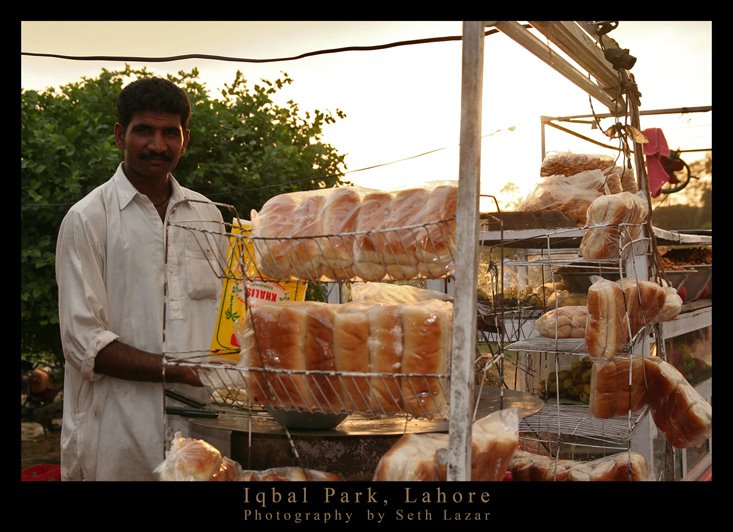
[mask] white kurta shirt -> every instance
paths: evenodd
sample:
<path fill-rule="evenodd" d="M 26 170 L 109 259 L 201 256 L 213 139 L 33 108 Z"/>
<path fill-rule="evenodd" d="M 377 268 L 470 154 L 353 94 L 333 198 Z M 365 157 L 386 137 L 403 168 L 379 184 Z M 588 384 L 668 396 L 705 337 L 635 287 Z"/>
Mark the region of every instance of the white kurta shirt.
<path fill-rule="evenodd" d="M 56 251 L 56 274 L 59 291 L 59 318 L 65 362 L 64 402 L 61 447 L 62 478 L 66 480 L 156 480 L 153 470 L 163 459 L 165 440 L 164 388 L 162 384 L 124 380 L 94 373 L 95 357 L 102 348 L 116 340 L 148 352 L 182 356 L 188 353 L 200 354 L 208 352 L 216 319 L 221 282 L 214 271 L 225 251 L 226 238 L 206 237 L 207 232 L 184 230 L 183 225 L 223 234 L 221 212 L 203 196 L 182 187 L 171 176 L 172 192 L 164 223 L 149 198 L 136 190 L 125 175 L 121 164 L 111 179 L 94 190 L 72 207 L 61 224 Z M 183 385 L 176 385 L 191 396 L 203 390 Z"/>

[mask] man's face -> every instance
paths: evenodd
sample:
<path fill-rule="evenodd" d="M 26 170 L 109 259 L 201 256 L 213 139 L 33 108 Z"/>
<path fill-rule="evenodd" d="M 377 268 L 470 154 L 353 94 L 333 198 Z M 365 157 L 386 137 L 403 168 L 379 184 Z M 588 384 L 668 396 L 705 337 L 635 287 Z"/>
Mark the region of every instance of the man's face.
<path fill-rule="evenodd" d="M 185 152 L 191 132 L 182 128 L 179 115 L 167 113 L 150 111 L 146 112 L 134 113 L 127 128 L 123 129 L 120 123 L 116 123 L 114 129 L 116 146 L 124 151 L 125 170 L 129 178 L 145 179 L 150 178 L 163 178 L 175 168 L 181 155 Z"/>

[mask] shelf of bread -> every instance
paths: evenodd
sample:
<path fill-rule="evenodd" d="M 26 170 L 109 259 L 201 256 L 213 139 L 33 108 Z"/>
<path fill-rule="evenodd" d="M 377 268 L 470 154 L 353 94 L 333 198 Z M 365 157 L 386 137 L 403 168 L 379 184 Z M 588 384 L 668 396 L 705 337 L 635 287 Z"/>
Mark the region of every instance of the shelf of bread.
<path fill-rule="evenodd" d="M 267 201 L 258 212 L 251 212 L 252 225 L 253 259 L 260 274 L 272 279 L 291 279 L 329 281 L 361 280 L 366 281 L 400 280 L 447 277 L 454 269 L 457 190 L 456 182 L 441 182 L 433 185 L 392 191 L 371 190 L 358 187 L 344 187 L 280 194 Z"/>
<path fill-rule="evenodd" d="M 167 360 L 166 365 L 179 365 L 193 369 L 212 395 L 212 402 L 245 410 L 252 409 L 272 408 L 282 411 L 334 414 L 338 413 L 384 415 L 406 415 L 423 419 L 444 419 L 448 414 L 449 378 L 446 374 L 403 373 L 281 369 L 241 366 L 220 360 L 204 362 L 193 359 L 183 360 Z"/>
<path fill-rule="evenodd" d="M 432 297 L 433 292 L 408 286 L 391 288 L 390 284 L 379 284 L 379 290 L 371 290 L 368 284 L 359 295 L 371 300 L 336 304 L 308 301 L 260 301 L 248 307 L 244 316 L 235 323 L 235 332 L 240 348 L 239 353 L 231 357 L 209 356 L 190 358 L 172 363 L 185 364 L 197 371 L 202 381 L 220 395 L 232 396 L 245 405 L 263 405 L 285 410 L 387 414 L 403 414 L 424 418 L 447 416 L 448 378 L 451 343 L 453 306 L 450 301 Z"/>

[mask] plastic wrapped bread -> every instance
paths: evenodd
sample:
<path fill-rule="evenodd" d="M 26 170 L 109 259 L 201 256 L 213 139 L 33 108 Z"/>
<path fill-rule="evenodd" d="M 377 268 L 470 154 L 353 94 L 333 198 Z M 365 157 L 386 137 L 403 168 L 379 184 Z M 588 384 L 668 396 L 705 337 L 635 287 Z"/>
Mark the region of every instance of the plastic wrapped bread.
<path fill-rule="evenodd" d="M 322 252 L 324 260 L 322 264 L 324 274 L 334 279 L 345 279 L 352 278 L 355 274 L 353 267 L 353 256 L 354 238 L 352 234 L 356 228 L 356 218 L 361 199 L 360 195 L 354 187 L 341 187 L 334 189 L 329 193 L 321 214 L 321 229 L 326 236 L 322 241 Z"/>
<path fill-rule="evenodd" d="M 402 285 L 391 283 L 367 282 L 351 285 L 351 297 L 353 302 L 389 304 L 411 304 L 431 299 L 435 299 L 445 301 L 449 301 L 453 298 L 444 293 L 426 289 L 422 289 L 409 285 Z"/>
<path fill-rule="evenodd" d="M 240 366 L 251 369 L 247 374 L 248 397 L 256 404 L 271 404 L 281 408 L 326 411 L 374 411 L 380 413 L 407 412 L 421 417 L 444 413 L 447 403 L 440 375 L 448 374 L 452 324 L 452 303 L 434 299 L 409 304 L 372 304 L 355 302 L 338 305 L 307 301 L 303 302 L 284 301 L 254 305 L 238 325 L 236 332 L 241 346 Z"/>
<path fill-rule="evenodd" d="M 557 460 L 549 456 L 539 455 L 518 450 L 511 461 L 510 468 L 513 481 L 599 481 L 603 482 L 614 481 L 650 481 L 650 472 L 648 463 L 643 455 L 632 451 L 619 453 L 588 462 L 563 459 Z"/>
<path fill-rule="evenodd" d="M 641 225 L 646 219 L 648 215 L 648 206 L 643 196 L 626 192 L 617 194 L 605 195 L 595 198 L 587 209 L 586 226 L 579 249 L 580 254 L 583 258 L 597 260 L 618 258 L 621 250 L 629 243 L 639 237 L 641 233 Z"/>
<path fill-rule="evenodd" d="M 381 251 L 387 273 L 391 279 L 407 279 L 417 277 L 418 273 L 417 240 L 419 233 L 424 231 L 424 229 L 413 228 L 409 229 L 397 229 L 421 224 L 424 210 L 431 192 L 424 188 L 413 188 L 396 191 L 390 202 L 388 213 L 379 228 L 386 230 L 383 249 Z"/>
<path fill-rule="evenodd" d="M 417 250 L 418 266 L 421 274 L 426 277 L 439 277 L 451 272 L 454 266 L 456 221 L 457 203 L 457 186 L 453 184 L 446 184 L 433 187 L 423 212 L 421 221 L 425 228 L 418 233 Z"/>
<path fill-rule="evenodd" d="M 353 302 L 342 305 L 334 317 L 333 348 L 335 370 L 339 372 L 367 373 L 371 370 L 369 340 L 370 332 L 368 312 L 370 305 Z M 343 375 L 341 379 L 341 402 L 347 410 L 364 411 L 369 410 L 370 402 L 370 383 L 368 377 L 359 375 Z"/>
<path fill-rule="evenodd" d="M 287 277 L 292 270 L 290 254 L 291 242 L 290 238 L 295 230 L 293 224 L 295 211 L 298 206 L 297 196 L 293 194 L 281 194 L 269 199 L 259 212 L 252 210 L 251 215 L 253 235 L 262 238 L 254 241 L 256 262 L 261 273 L 277 279 Z"/>
<path fill-rule="evenodd" d="M 585 337 L 587 353 L 592 357 L 601 357 L 609 360 L 628 343 L 628 323 L 625 310 L 624 293 L 619 283 L 603 279 L 593 284 L 588 288 L 587 302 L 588 316 Z"/>
<path fill-rule="evenodd" d="M 165 458 L 153 471 L 159 475 L 159 481 L 210 481 L 220 470 L 223 460 L 221 452 L 203 440 L 183 437 L 179 431 L 174 436 L 170 448 L 166 453 Z"/>
<path fill-rule="evenodd" d="M 344 481 L 344 478 L 338 473 L 327 472 L 299 467 L 278 467 L 259 471 L 255 470 L 243 470 L 239 479 L 240 481 L 251 482 L 272 481 L 277 482 L 300 481 L 330 482 L 337 481 Z"/>
<path fill-rule="evenodd" d="M 451 344 L 452 303 L 435 300 L 428 300 L 423 302 L 404 306 L 402 312 L 403 352 L 401 369 L 402 373 L 424 375 L 447 374 L 449 370 L 449 356 Z M 438 379 L 419 376 L 401 378 L 402 395 L 406 402 L 406 410 L 421 415 L 430 415 L 437 414 L 447 409 L 447 401 L 446 392 Z"/>
<path fill-rule="evenodd" d="M 540 173 L 541 176 L 551 176 L 556 175 L 571 176 L 587 170 L 603 170 L 614 166 L 615 162 L 613 158 L 606 155 L 565 152 L 555 152 L 546 155 L 541 164 Z"/>
<path fill-rule="evenodd" d="M 656 357 L 646 357 L 645 366 L 647 385 L 647 395 L 652 417 L 656 425 L 674 447 L 680 448 L 699 447 L 710 437 L 712 429 L 712 407 L 695 389 L 674 366 Z"/>
<path fill-rule="evenodd" d="M 373 479 L 375 481 L 447 481 L 447 461 L 448 435 L 431 433 L 420 434 L 409 433 L 404 435 L 383 455 L 378 464 Z M 518 446 L 518 416 L 515 408 L 495 412 L 474 422 L 472 426 L 472 448 L 471 481 L 496 481 L 501 480 Z"/>
<path fill-rule="evenodd" d="M 353 254 L 354 258 L 354 269 L 360 278 L 367 281 L 381 281 L 387 274 L 381 253 L 385 246 L 385 237 L 383 233 L 378 232 L 373 234 L 357 234 L 354 240 Z M 356 217 L 355 228 L 357 233 L 372 231 L 378 228 L 388 212 L 392 197 L 389 192 L 370 192 L 363 197 Z"/>
<path fill-rule="evenodd" d="M 353 187 L 344 187 L 282 194 L 269 199 L 259 212 L 251 212 L 256 262 L 261 273 L 275 279 L 294 278 L 325 281 L 358 278 L 366 281 L 403 280 L 421 277 L 442 277 L 451 273 L 453 266 L 457 186 L 451 182 L 440 182 L 428 186 L 391 191 L 382 191 Z"/>
<path fill-rule="evenodd" d="M 585 224 L 588 209 L 592 202 L 602 195 L 606 178 L 600 170 L 590 170 L 574 175 L 553 175 L 546 177 L 539 183 L 528 197 L 518 207 L 518 211 L 531 211 L 554 210 L 564 212 L 570 216 L 580 226 Z"/>
<path fill-rule="evenodd" d="M 646 391 L 647 381 L 644 372 L 644 360 L 639 357 L 632 357 L 632 359 L 622 358 L 611 360 L 594 360 L 591 375 L 589 409 L 592 416 L 597 418 L 604 419 L 625 415 L 630 411 L 636 411 L 647 404 L 647 396 Z"/>
<path fill-rule="evenodd" d="M 553 338 L 585 338 L 588 311 L 587 306 L 582 306 L 569 306 L 561 307 L 549 311 L 540 316 L 535 322 L 536 329 L 542 337 Z"/>
<path fill-rule="evenodd" d="M 682 300 L 678 293 L 676 288 L 667 286 L 668 287 L 664 287 L 665 293 L 665 301 L 657 317 L 658 322 L 663 322 L 672 320 L 678 316 L 682 309 Z"/>
<path fill-rule="evenodd" d="M 625 306 L 632 337 L 645 327 L 657 321 L 658 316 L 665 304 L 667 296 L 665 289 L 658 284 L 652 281 L 625 279 L 621 279 L 617 282 L 624 292 Z"/>

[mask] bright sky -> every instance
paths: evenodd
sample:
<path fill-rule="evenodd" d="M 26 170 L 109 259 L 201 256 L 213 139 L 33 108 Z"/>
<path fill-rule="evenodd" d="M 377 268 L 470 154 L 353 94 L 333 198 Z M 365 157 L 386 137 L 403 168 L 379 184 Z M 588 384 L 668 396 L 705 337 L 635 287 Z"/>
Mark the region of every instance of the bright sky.
<path fill-rule="evenodd" d="M 272 80 L 286 72 L 295 82 L 281 92 L 282 101 L 293 98 L 303 110 L 343 110 L 347 117 L 326 128 L 324 139 L 345 154 L 349 171 L 408 158 L 433 150 L 431 154 L 370 170 L 346 174 L 348 179 L 360 185 L 393 188 L 458 177 L 458 150 L 460 119 L 461 43 L 457 41 L 391 48 L 387 50 L 320 55 L 299 60 L 262 64 L 193 60 L 158 63 L 130 62 L 134 68 L 145 66 L 156 75 L 198 68 L 212 95 L 240 69 L 249 81 Z M 374 45 L 414 39 L 462 35 L 462 25 L 459 21 L 233 22 L 21 22 L 21 51 L 70 55 L 165 56 L 195 53 L 254 58 L 286 57 L 329 48 Z M 516 43 L 499 33 L 485 39 L 482 164 L 482 193 L 499 195 L 505 184 L 514 182 L 525 196 L 539 182 L 541 115 L 561 116 L 591 113 L 587 95 Z M 642 110 L 712 105 L 712 23 L 708 21 L 623 22 L 609 35 L 638 59 L 632 71 L 642 94 Z M 102 68 L 122 69 L 125 62 L 76 61 L 21 56 L 21 88 L 40 89 L 98 76 Z M 671 149 L 712 148 L 712 113 L 642 117 L 641 127 L 662 127 Z M 547 150 L 607 154 L 602 148 L 550 130 L 547 134 Z M 582 132 L 600 141 L 610 142 L 603 135 L 589 129 Z M 595 113 L 608 111 L 594 100 Z M 688 163 L 702 154 L 687 154 Z"/>

